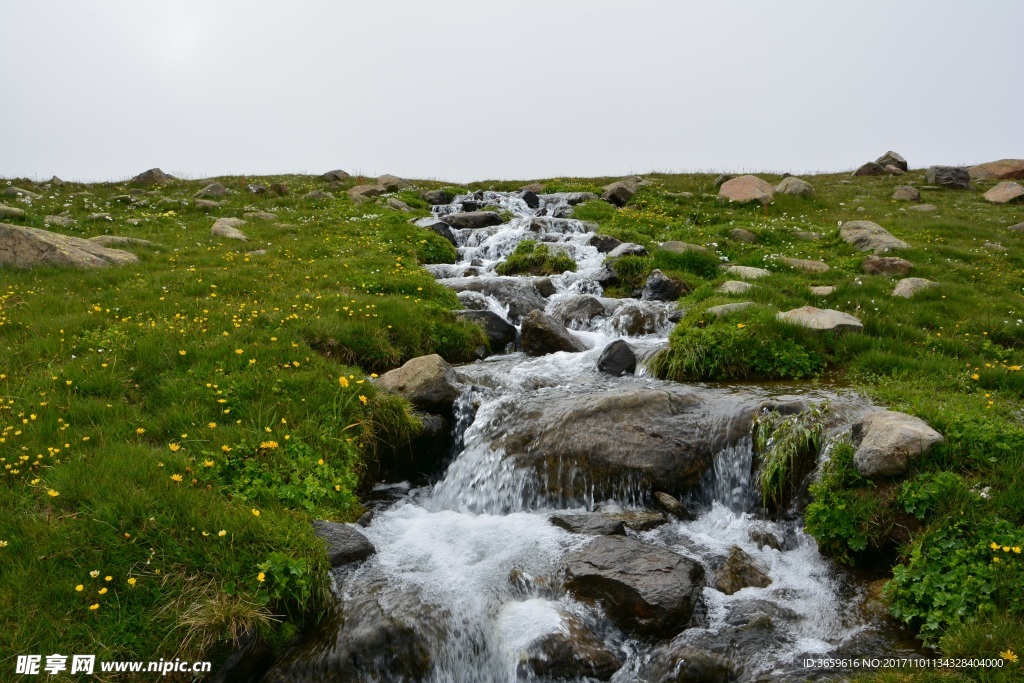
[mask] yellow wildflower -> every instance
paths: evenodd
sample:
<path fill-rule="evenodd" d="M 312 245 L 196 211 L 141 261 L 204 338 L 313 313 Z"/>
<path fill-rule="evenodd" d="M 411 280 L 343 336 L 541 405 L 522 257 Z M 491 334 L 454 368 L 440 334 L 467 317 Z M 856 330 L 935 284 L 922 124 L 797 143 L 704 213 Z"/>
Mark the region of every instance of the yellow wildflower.
<path fill-rule="evenodd" d="M 99 571 L 97 570 L 93 570 L 89 573 L 92 578 L 97 578 L 99 575 Z"/>
<path fill-rule="evenodd" d="M 265 576 L 264 572 L 259 572 L 257 576 L 257 581 L 261 582 L 261 583 L 265 581 Z"/>
<path fill-rule="evenodd" d="M 254 516 L 259 517 L 260 515 L 260 510 L 254 508 L 251 511 Z"/>
<path fill-rule="evenodd" d="M 94 604 L 89 606 L 89 609 L 94 611 L 97 610 L 98 610 L 99 606 L 98 602 Z"/>
<path fill-rule="evenodd" d="M 56 497 L 60 495 L 61 494 L 57 491 L 53 489 L 49 489 L 47 493 L 51 497 Z"/>
<path fill-rule="evenodd" d="M 105 587 L 102 587 L 98 592 L 99 595 L 103 595 L 107 593 L 108 591 L 109 590 Z"/>
<path fill-rule="evenodd" d="M 179 354 L 180 356 L 184 356 L 186 355 L 186 351 L 184 350 L 179 350 Z"/>
<path fill-rule="evenodd" d="M 137 435 L 141 435 L 145 433 L 145 429 L 141 427 L 140 427 L 136 429 L 136 433 Z"/>
<path fill-rule="evenodd" d="M 260 444 L 260 449 L 264 449 L 269 450 L 277 449 L 279 446 L 278 442 L 274 441 L 265 441 Z"/>
<path fill-rule="evenodd" d="M 177 452 L 179 451 L 181 447 L 178 443 L 172 443 L 168 445 L 171 452 Z"/>
<path fill-rule="evenodd" d="M 1018 660 L 1018 656 L 1013 650 L 1008 648 L 1006 651 L 999 653 L 1001 658 L 1015 664 Z"/>
<path fill-rule="evenodd" d="M 135 586 L 138 580 L 134 577 L 129 577 L 131 578 L 128 578 L 127 582 L 129 586 Z"/>
<path fill-rule="evenodd" d="M 210 468 L 208 467 L 212 467 L 214 464 L 213 460 L 204 460 L 204 466 Z"/>
<path fill-rule="evenodd" d="M 998 543 L 994 542 L 992 542 L 989 547 L 993 550 L 998 550 L 999 548 L 1000 547 Z"/>
<path fill-rule="evenodd" d="M 368 403 L 368 399 L 363 395 L 359 395 L 358 399 L 365 405 Z"/>
<path fill-rule="evenodd" d="M 348 387 L 349 383 L 348 379 L 343 376 L 339 377 L 339 384 L 343 387 Z"/>
<path fill-rule="evenodd" d="M 84 586 L 81 584 L 79 584 L 75 586 L 75 591 L 77 592 L 81 592 L 84 590 Z"/>
<path fill-rule="evenodd" d="M 181 482 L 183 478 L 181 474 L 176 473 L 171 475 L 171 480 L 177 483 Z"/>

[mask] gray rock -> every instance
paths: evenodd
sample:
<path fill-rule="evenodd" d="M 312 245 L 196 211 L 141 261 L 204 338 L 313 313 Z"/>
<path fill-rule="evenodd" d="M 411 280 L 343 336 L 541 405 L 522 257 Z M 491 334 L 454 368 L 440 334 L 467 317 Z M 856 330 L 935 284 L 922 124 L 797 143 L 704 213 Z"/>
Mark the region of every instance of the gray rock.
<path fill-rule="evenodd" d="M 926 171 L 925 178 L 925 182 L 931 185 L 954 189 L 971 189 L 970 180 L 970 176 L 967 169 L 963 167 L 939 166 L 931 166 Z"/>
<path fill-rule="evenodd" d="M 764 588 L 771 584 L 771 580 L 765 571 L 757 566 L 752 557 L 739 547 L 734 545 L 730 549 L 728 557 L 722 566 L 716 569 L 714 587 L 727 595 L 731 595 L 747 587 L 755 587 Z"/>
<path fill-rule="evenodd" d="M 19 208 L 7 206 L 7 205 L 0 203 L 0 218 L 21 218 L 25 217 L 26 213 L 25 211 Z"/>
<path fill-rule="evenodd" d="M 376 552 L 372 543 L 360 532 L 351 525 L 316 519 L 313 523 L 314 533 L 325 542 L 328 559 L 332 567 L 363 561 Z"/>
<path fill-rule="evenodd" d="M 852 434 L 855 447 L 854 466 L 863 476 L 871 478 L 901 475 L 907 471 L 909 464 L 935 445 L 945 441 L 942 435 L 920 418 L 902 413 L 890 411 L 871 412 L 854 426 Z"/>
<path fill-rule="evenodd" d="M 466 310 L 470 310 L 479 311 L 488 310 L 488 302 L 486 297 L 482 293 L 471 291 L 458 292 L 457 297 Z"/>
<path fill-rule="evenodd" d="M 251 194 L 258 195 L 264 195 L 268 193 L 268 188 L 264 185 L 260 183 L 253 184 L 249 184 L 245 187 Z"/>
<path fill-rule="evenodd" d="M 669 241 L 660 244 L 660 248 L 666 251 L 679 254 L 692 251 L 703 252 L 708 252 L 707 248 L 703 246 L 677 241 Z"/>
<path fill-rule="evenodd" d="M 60 215 L 46 215 L 43 222 L 48 225 L 55 225 L 59 227 L 70 227 L 75 225 L 75 221 L 68 216 Z"/>
<path fill-rule="evenodd" d="M 203 188 L 193 195 L 194 198 L 220 199 L 227 195 L 227 189 L 220 183 L 211 183 Z"/>
<path fill-rule="evenodd" d="M 598 601 L 612 621 L 627 631 L 660 636 L 671 635 L 681 630 L 689 619 L 700 599 L 705 570 L 698 563 L 675 553 L 628 538 L 615 536 L 598 536 L 584 547 L 569 554 L 566 559 L 566 587 L 577 599 Z"/>
<path fill-rule="evenodd" d="M 662 305 L 657 307 L 643 302 L 629 301 L 619 306 L 612 315 L 610 322 L 612 329 L 621 335 L 632 336 L 638 336 L 656 333 L 667 324 L 667 313 Z"/>
<path fill-rule="evenodd" d="M 812 286 L 809 288 L 812 295 L 821 297 L 825 297 L 829 296 L 835 292 L 837 286 Z"/>
<path fill-rule="evenodd" d="M 782 180 L 775 188 L 775 192 L 783 194 L 805 197 L 810 197 L 815 195 L 813 186 L 809 183 L 799 178 L 791 176 Z"/>
<path fill-rule="evenodd" d="M 320 176 L 320 179 L 329 182 L 335 181 L 342 182 L 347 180 L 352 176 L 343 170 L 338 169 L 336 170 L 328 171 Z"/>
<path fill-rule="evenodd" d="M 819 240 L 824 236 L 820 233 L 811 231 L 795 231 L 795 235 L 799 238 L 811 241 L 815 241 Z"/>
<path fill-rule="evenodd" d="M 421 198 L 429 204 L 432 205 L 444 205 L 449 204 L 452 198 L 449 193 L 442 189 L 436 189 L 434 190 L 428 190 L 421 193 Z"/>
<path fill-rule="evenodd" d="M 745 229 L 740 228 L 730 229 L 729 235 L 732 239 L 748 243 L 753 243 L 757 241 L 757 236 L 753 233 Z"/>
<path fill-rule="evenodd" d="M 922 278 L 911 277 L 903 279 L 898 281 L 893 291 L 893 296 L 905 298 L 910 298 L 920 291 L 939 285 L 936 282 Z"/>
<path fill-rule="evenodd" d="M 645 511 L 622 510 L 611 512 L 600 512 L 601 515 L 613 521 L 621 521 L 627 529 L 630 529 L 639 533 L 653 529 L 668 523 L 668 518 L 664 513 L 655 511 Z"/>
<path fill-rule="evenodd" d="M 706 315 L 718 317 L 724 317 L 736 312 L 755 306 L 755 302 L 737 302 L 709 307 L 706 311 Z"/>
<path fill-rule="evenodd" d="M 613 520 L 599 514 L 589 513 L 573 513 L 562 512 L 553 514 L 549 518 L 549 522 L 553 525 L 575 534 L 598 536 L 603 535 L 625 535 L 625 524 L 620 520 Z"/>
<path fill-rule="evenodd" d="M 453 404 L 459 393 L 459 383 L 454 368 L 436 353 L 411 359 L 401 367 L 390 371 L 377 378 L 376 385 L 380 388 L 404 396 L 415 406 L 425 411 L 444 415 L 450 413 Z"/>
<path fill-rule="evenodd" d="M 902 185 L 896 189 L 891 198 L 895 200 L 917 202 L 921 202 L 921 196 L 919 191 L 911 185 Z"/>
<path fill-rule="evenodd" d="M 909 170 L 907 161 L 899 154 L 890 150 L 876 160 L 876 163 L 883 167 L 890 165 L 894 166 L 905 172 Z"/>
<path fill-rule="evenodd" d="M 557 289 L 553 282 L 549 276 L 532 277 L 532 281 L 537 290 L 543 297 L 547 298 L 552 296 L 557 293 Z"/>
<path fill-rule="evenodd" d="M 745 266 L 734 265 L 727 268 L 725 272 L 731 275 L 739 278 L 743 280 L 752 280 L 767 276 L 772 272 L 760 268 Z"/>
<path fill-rule="evenodd" d="M 272 221 L 276 221 L 278 218 L 277 214 L 263 211 L 251 211 L 243 214 L 245 219 Z"/>
<path fill-rule="evenodd" d="M 412 211 L 412 209 L 409 205 L 395 197 L 389 197 L 387 200 L 387 205 L 391 208 L 398 211 L 407 212 L 407 213 Z"/>
<path fill-rule="evenodd" d="M 139 174 L 132 178 L 129 182 L 134 184 L 147 185 L 164 185 L 176 180 L 176 178 L 163 172 L 158 168 L 153 168 Z"/>
<path fill-rule="evenodd" d="M 193 202 L 194 207 L 199 210 L 208 211 L 220 208 L 222 203 L 216 201 L 204 199 L 195 199 Z"/>
<path fill-rule="evenodd" d="M 551 316 L 569 328 L 578 329 L 586 329 L 594 317 L 602 317 L 606 315 L 605 307 L 596 297 L 589 295 L 581 295 L 560 300 L 551 307 Z"/>
<path fill-rule="evenodd" d="M 718 289 L 717 292 L 728 294 L 743 294 L 753 287 L 752 283 L 734 280 L 724 282 Z"/>
<path fill-rule="evenodd" d="M 732 202 L 741 203 L 756 201 L 764 205 L 772 203 L 773 199 L 774 187 L 766 181 L 753 175 L 745 175 L 726 181 L 719 189 L 719 198 L 728 200 Z"/>
<path fill-rule="evenodd" d="M 105 247 L 126 246 L 152 246 L 153 242 L 143 239 L 122 236 L 108 235 L 101 235 L 89 238 L 89 241 Z"/>
<path fill-rule="evenodd" d="M 390 174 L 386 174 L 376 178 L 376 184 L 384 187 L 386 192 L 395 192 L 410 186 L 411 184 L 409 181 Z"/>
<path fill-rule="evenodd" d="M 692 516 L 684 504 L 672 495 L 661 491 L 655 491 L 652 495 L 653 502 L 665 512 L 681 520 L 693 520 Z"/>
<path fill-rule="evenodd" d="M 684 293 L 690 291 L 688 286 L 681 281 L 667 276 L 659 269 L 655 269 L 649 275 L 642 289 L 641 299 L 651 301 L 675 301 Z"/>
<path fill-rule="evenodd" d="M 795 269 L 811 273 L 822 273 L 827 272 L 830 268 L 826 263 L 819 261 L 784 257 L 779 259 L 780 263 Z"/>
<path fill-rule="evenodd" d="M 105 247 L 89 240 L 68 236 L 39 229 L 0 223 L 0 266 L 31 267 L 38 265 L 65 266 L 92 268 L 136 263 L 138 259 L 134 254 L 124 251 Z"/>
<path fill-rule="evenodd" d="M 112 221 L 113 217 L 108 213 L 104 212 L 90 214 L 86 216 L 85 220 L 90 222 L 107 221 Z"/>
<path fill-rule="evenodd" d="M 517 329 L 491 310 L 467 310 L 465 311 L 456 311 L 455 315 L 460 318 L 469 321 L 482 327 L 488 338 L 491 353 L 503 353 L 510 344 L 514 345 L 517 337 Z"/>
<path fill-rule="evenodd" d="M 910 211 L 923 212 L 932 212 L 938 209 L 934 204 L 917 204 L 906 208 Z"/>
<path fill-rule="evenodd" d="M 856 317 L 840 311 L 828 309 L 820 309 L 808 306 L 776 314 L 779 320 L 816 330 L 839 332 L 863 332 L 863 325 Z"/>
<path fill-rule="evenodd" d="M 388 191 L 384 186 L 377 184 L 365 184 L 353 187 L 347 190 L 348 195 L 354 203 L 361 204 L 369 201 L 374 198 L 384 194 Z"/>
<path fill-rule="evenodd" d="M 448 224 L 434 217 L 426 217 L 416 220 L 414 224 L 422 228 L 428 229 L 442 237 L 452 244 L 453 246 L 457 246 L 456 236 Z"/>
<path fill-rule="evenodd" d="M 619 207 L 625 206 L 628 201 L 632 198 L 637 189 L 634 183 L 627 181 L 618 181 L 605 186 L 601 199 Z"/>
<path fill-rule="evenodd" d="M 987 241 L 983 243 L 982 247 L 989 250 L 993 251 L 1002 252 L 1006 252 L 1007 248 L 1000 244 Z"/>
<path fill-rule="evenodd" d="M 562 351 L 571 352 L 580 352 L 586 350 L 584 343 L 573 335 L 557 320 L 539 310 L 535 310 L 526 315 L 523 319 L 521 336 L 523 349 L 528 355 L 539 356 Z"/>
<path fill-rule="evenodd" d="M 598 359 L 597 366 L 598 371 L 617 377 L 634 374 L 637 363 L 637 358 L 634 350 L 625 340 L 617 339 L 606 346 Z"/>
<path fill-rule="evenodd" d="M 559 628 L 535 641 L 523 652 L 519 653 L 517 672 L 519 680 L 578 680 L 582 677 L 588 680 L 607 681 L 622 667 L 620 656 L 574 615 L 562 612 Z"/>
<path fill-rule="evenodd" d="M 880 176 L 885 174 L 883 166 L 875 162 L 867 162 L 861 166 L 852 173 L 853 176 Z"/>
<path fill-rule="evenodd" d="M 865 220 L 843 222 L 840 232 L 841 238 L 845 241 L 861 251 L 879 254 L 892 250 L 909 248 L 908 244 L 896 238 L 878 224 Z"/>
<path fill-rule="evenodd" d="M 714 179 L 713 184 L 716 189 L 719 188 L 726 182 L 733 179 L 735 176 L 728 174 L 720 174 Z"/>
<path fill-rule="evenodd" d="M 871 255 L 866 258 L 862 265 L 862 271 L 867 274 L 876 275 L 893 275 L 891 274 L 905 275 L 913 269 L 914 265 L 912 262 L 898 257 L 883 257 Z"/>
<path fill-rule="evenodd" d="M 481 278 L 463 277 L 446 279 L 438 281 L 457 292 L 474 291 L 494 297 L 502 306 L 508 306 L 510 319 L 514 324 L 520 321 L 531 311 L 538 310 L 543 311 L 548 303 L 532 282 L 516 277 L 495 277 Z"/>
<path fill-rule="evenodd" d="M 305 195 L 306 199 L 315 201 L 324 200 L 334 200 L 335 196 L 332 192 L 320 190 L 313 190 Z"/>
<path fill-rule="evenodd" d="M 500 225 L 503 223 L 501 216 L 497 213 L 492 211 L 473 211 L 448 214 L 443 218 L 452 228 L 473 230 Z"/>
<path fill-rule="evenodd" d="M 719 654 L 699 646 L 690 646 L 686 642 L 674 642 L 656 648 L 648 658 L 645 677 L 639 680 L 661 683 L 717 683 L 737 680 L 737 673 L 732 664 L 734 658 L 728 654 Z"/>
<path fill-rule="evenodd" d="M 630 256 L 640 256 L 645 257 L 649 255 L 647 249 L 641 245 L 630 243 L 621 243 L 608 253 L 608 257 L 614 259 L 629 255 Z"/>
<path fill-rule="evenodd" d="M 596 234 L 590 238 L 588 245 L 593 246 L 601 253 L 608 253 L 617 247 L 622 244 L 622 242 L 608 235 Z"/>
<path fill-rule="evenodd" d="M 1024 231 L 1024 222 L 1021 222 L 1014 225 L 1008 226 L 1007 231 L 1020 232 Z"/>
<path fill-rule="evenodd" d="M 999 183 L 984 193 L 983 198 L 988 202 L 999 205 L 1020 200 L 1024 197 L 1024 187 L 1013 181 L 1006 180 Z"/>
<path fill-rule="evenodd" d="M 247 241 L 248 237 L 238 228 L 245 225 L 245 221 L 237 218 L 219 218 L 214 223 L 211 229 L 211 235 L 228 239 Z"/>

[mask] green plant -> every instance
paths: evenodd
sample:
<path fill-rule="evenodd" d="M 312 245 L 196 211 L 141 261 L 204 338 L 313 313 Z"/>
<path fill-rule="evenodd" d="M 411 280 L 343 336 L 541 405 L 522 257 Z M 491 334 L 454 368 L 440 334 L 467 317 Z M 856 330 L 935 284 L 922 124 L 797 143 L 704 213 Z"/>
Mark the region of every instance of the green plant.
<path fill-rule="evenodd" d="M 757 480 L 762 494 L 762 503 L 764 507 L 778 508 L 786 504 L 796 492 L 804 477 L 812 471 L 821 446 L 821 440 L 830 412 L 830 404 L 826 401 L 799 413 L 787 416 L 773 410 L 758 417 L 754 424 L 754 440 L 760 463 Z"/>
<path fill-rule="evenodd" d="M 918 520 L 923 520 L 938 508 L 948 506 L 951 499 L 967 495 L 968 491 L 963 479 L 955 473 L 947 471 L 940 472 L 925 472 L 903 484 L 898 500 L 903 506 L 907 513 L 914 515 Z"/>
<path fill-rule="evenodd" d="M 551 275 L 576 270 L 576 263 L 568 254 L 559 249 L 552 250 L 546 243 L 538 243 L 532 240 L 525 240 L 518 244 L 513 253 L 503 262 L 496 267 L 496 272 L 501 275 L 527 274 L 538 275 Z"/>

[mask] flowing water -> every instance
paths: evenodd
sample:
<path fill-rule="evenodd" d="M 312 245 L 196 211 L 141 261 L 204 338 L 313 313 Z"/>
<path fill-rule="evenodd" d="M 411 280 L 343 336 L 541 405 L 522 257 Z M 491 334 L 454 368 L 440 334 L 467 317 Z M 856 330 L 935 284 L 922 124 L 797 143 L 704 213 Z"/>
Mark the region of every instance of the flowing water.
<path fill-rule="evenodd" d="M 453 460 L 439 480 L 428 486 L 390 488 L 390 501 L 379 506 L 365 533 L 378 552 L 357 568 L 336 570 L 335 586 L 343 616 L 299 648 L 269 676 L 273 680 L 426 681 L 432 683 L 507 683 L 523 680 L 596 680 L 584 677 L 538 678 L 529 665 L 538 644 L 553 633 L 570 634 L 580 627 L 622 663 L 611 682 L 645 681 L 666 640 L 636 637 L 614 626 L 597 605 L 580 602 L 560 586 L 563 557 L 592 539 L 550 524 L 553 511 L 621 515 L 651 509 L 651 483 L 640 476 L 601 480 L 578 463 L 562 461 L 544 469 L 518 467 L 499 445 L 517 410 L 539 400 L 550 402 L 623 391 L 672 389 L 698 396 L 704 408 L 693 418 L 709 436 L 728 434 L 696 487 L 684 499 L 696 518 L 628 532 L 633 538 L 701 562 L 710 578 L 736 545 L 771 577 L 767 588 L 747 587 L 729 596 L 709 585 L 703 589 L 703 604 L 673 644 L 718 653 L 732 664 L 731 680 L 804 680 L 825 675 L 801 667 L 802 658 L 892 652 L 894 647 L 861 609 L 865 588 L 821 556 L 797 519 L 773 522 L 758 515 L 758 495 L 753 474 L 750 417 L 767 402 L 831 400 L 852 415 L 867 408 L 858 398 L 795 388 L 685 386 L 658 381 L 639 369 L 636 376 L 614 378 L 594 368 L 605 345 L 625 338 L 643 359 L 666 344 L 672 303 L 601 298 L 606 313 L 573 327 L 589 350 L 532 357 L 515 351 L 457 368 L 465 388 L 455 407 Z M 494 269 L 524 239 L 541 240 L 569 252 L 579 269 L 550 279 L 557 291 L 547 298 L 547 311 L 579 294 L 602 296 L 601 287 L 593 278 L 606 257 L 589 243 L 595 227 L 569 218 L 571 195 L 541 195 L 538 208 L 530 209 L 518 193 L 485 192 L 434 209 L 439 216 L 459 211 L 464 200 L 500 206 L 515 216 L 504 225 L 456 232 L 458 264 L 434 269 L 435 274 L 458 279 L 471 267 L 480 279 L 495 278 Z M 518 324 L 500 297 L 485 295 L 487 308 Z M 637 327 L 616 312 L 627 307 L 645 322 Z"/>

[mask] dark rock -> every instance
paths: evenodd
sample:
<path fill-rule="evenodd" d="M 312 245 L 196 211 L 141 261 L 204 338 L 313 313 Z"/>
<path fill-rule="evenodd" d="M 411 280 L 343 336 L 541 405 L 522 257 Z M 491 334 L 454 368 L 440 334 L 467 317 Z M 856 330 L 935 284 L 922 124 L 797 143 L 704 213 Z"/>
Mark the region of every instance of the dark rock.
<path fill-rule="evenodd" d="M 753 558 L 738 546 L 731 546 L 728 557 L 722 566 L 716 569 L 714 587 L 726 594 L 730 595 L 746 587 L 766 587 L 771 584 L 771 580 L 766 573 L 755 565 Z"/>
<path fill-rule="evenodd" d="M 531 644 L 527 651 L 522 654 L 517 670 L 520 679 L 533 680 L 578 680 L 582 677 L 604 681 L 608 681 L 623 664 L 618 655 L 611 649 L 576 617 L 562 612 L 563 627 Z"/>
<path fill-rule="evenodd" d="M 884 167 L 876 162 L 867 162 L 861 166 L 852 173 L 853 176 L 880 176 L 885 175 Z"/>
<path fill-rule="evenodd" d="M 335 199 L 335 195 L 331 192 L 319 190 L 314 190 L 305 194 L 305 198 L 311 200 L 323 200 L 328 199 L 332 200 Z"/>
<path fill-rule="evenodd" d="M 488 310 L 488 302 L 486 297 L 482 293 L 471 291 L 458 292 L 457 296 L 460 302 L 466 310 L 481 311 Z"/>
<path fill-rule="evenodd" d="M 893 275 L 891 274 L 905 275 L 913 269 L 914 264 L 904 259 L 897 257 L 883 257 L 871 255 L 866 258 L 862 265 L 862 271 L 867 274 L 878 275 Z"/>
<path fill-rule="evenodd" d="M 526 189 L 521 196 L 521 197 L 529 209 L 537 209 L 540 205 L 540 199 L 537 193 Z"/>
<path fill-rule="evenodd" d="M 954 189 L 971 189 L 969 170 L 963 167 L 939 166 L 932 166 L 927 169 L 925 176 L 925 182 L 929 184 Z"/>
<path fill-rule="evenodd" d="M 588 244 L 597 248 L 600 253 L 608 253 L 621 244 L 621 241 L 607 235 L 599 234 L 595 234 L 590 239 Z"/>
<path fill-rule="evenodd" d="M 265 185 L 261 184 L 250 184 L 245 187 L 251 194 L 258 195 L 268 194 L 268 189 Z"/>
<path fill-rule="evenodd" d="M 736 680 L 737 673 L 731 664 L 731 657 L 710 652 L 700 647 L 689 646 L 684 643 L 673 643 L 655 650 L 650 657 L 645 680 L 655 683 L 724 683 Z"/>
<path fill-rule="evenodd" d="M 618 339 L 605 346 L 597 363 L 597 369 L 602 372 L 616 377 L 635 373 L 637 360 L 634 350 L 625 340 Z"/>
<path fill-rule="evenodd" d="M 324 181 L 336 181 L 343 182 L 347 180 L 351 177 L 349 173 L 339 169 L 335 170 L 329 171 L 320 176 L 320 179 Z"/>
<path fill-rule="evenodd" d="M 692 520 L 693 518 L 684 504 L 673 496 L 667 493 L 659 491 L 655 491 L 652 496 L 656 505 L 667 513 L 681 520 Z"/>
<path fill-rule="evenodd" d="M 371 542 L 351 525 L 321 520 L 315 520 L 313 524 L 315 534 L 325 542 L 328 559 L 332 567 L 336 567 L 346 564 L 362 561 L 377 552 Z"/>
<path fill-rule="evenodd" d="M 549 518 L 549 523 L 572 533 L 587 535 L 625 535 L 625 524 L 620 520 L 613 520 L 599 514 L 589 513 L 554 513 Z"/>
<path fill-rule="evenodd" d="M 684 628 L 700 599 L 705 570 L 696 562 L 672 552 L 625 537 L 613 536 L 597 536 L 586 546 L 569 554 L 566 559 L 566 587 L 577 599 L 597 601 L 602 605 L 611 620 L 626 631 L 659 636 L 673 635 Z"/>
<path fill-rule="evenodd" d="M 565 200 L 571 207 L 588 201 L 598 200 L 598 196 L 591 192 L 573 192 L 565 194 Z"/>
<path fill-rule="evenodd" d="M 521 278 L 511 277 L 497 277 L 479 278 L 463 277 L 440 280 L 440 283 L 458 292 L 467 291 L 474 291 L 494 297 L 501 305 L 509 307 L 509 316 L 513 323 L 519 322 L 530 312 L 536 310 L 544 311 L 547 301 L 540 293 L 534 284 Z"/>
<path fill-rule="evenodd" d="M 780 537 L 764 526 L 759 525 L 748 528 L 748 538 L 760 548 L 769 547 L 781 551 L 784 546 L 783 541 Z"/>
<path fill-rule="evenodd" d="M 557 320 L 539 310 L 535 310 L 526 315 L 523 319 L 522 328 L 522 341 L 523 349 L 528 355 L 539 356 L 562 351 L 571 352 L 580 352 L 587 349 L 583 342 L 574 336 Z"/>
<path fill-rule="evenodd" d="M 905 172 L 909 171 L 908 163 L 901 155 L 893 151 L 888 151 L 874 162 L 883 167 L 890 165 L 894 166 Z"/>
<path fill-rule="evenodd" d="M 451 197 L 448 192 L 442 189 L 436 189 L 434 190 L 428 190 L 421 193 L 421 198 L 429 204 L 432 205 L 444 205 L 450 203 Z"/>
<path fill-rule="evenodd" d="M 713 184 L 716 189 L 721 187 L 724 183 L 736 177 L 729 174 L 721 174 L 714 179 Z"/>
<path fill-rule="evenodd" d="M 558 301 L 551 309 L 551 316 L 568 327 L 576 329 L 586 329 L 593 318 L 606 315 L 605 307 L 596 297 L 588 295 L 580 295 Z"/>
<path fill-rule="evenodd" d="M 504 222 L 498 213 L 489 211 L 471 211 L 467 212 L 448 214 L 445 217 L 445 221 L 454 228 L 459 229 L 469 229 L 473 230 L 483 228 L 500 225 Z"/>
<path fill-rule="evenodd" d="M 614 269 L 610 265 L 605 264 L 591 276 L 593 280 L 603 287 L 608 287 L 618 285 L 620 280 Z M 1024 223 L 1021 224 L 1023 231 L 1024 229 Z"/>
<path fill-rule="evenodd" d="M 442 237 L 452 244 L 453 246 L 457 246 L 456 236 L 449 225 L 443 221 L 439 219 L 431 217 L 417 219 L 414 224 L 422 228 L 428 229 Z"/>
<path fill-rule="evenodd" d="M 433 413 L 450 414 L 453 403 L 459 392 L 459 383 L 454 369 L 437 354 L 433 354 L 412 359 L 399 368 L 390 371 L 377 378 L 376 383 L 379 388 L 402 395 L 417 407 Z"/>
<path fill-rule="evenodd" d="M 657 307 L 643 302 L 631 301 L 620 305 L 611 316 L 610 323 L 613 329 L 620 335 L 637 336 L 656 333 L 667 323 L 667 313 L 664 307 Z"/>
<path fill-rule="evenodd" d="M 545 276 L 541 277 L 534 277 L 532 281 L 537 290 L 543 297 L 547 298 L 552 296 L 557 293 L 557 289 L 550 277 Z"/>
<path fill-rule="evenodd" d="M 737 228 L 730 230 L 730 237 L 735 240 L 749 243 L 753 243 L 757 241 L 757 236 L 753 233 L 747 230 L 740 228 Z"/>
<path fill-rule="evenodd" d="M 626 511 L 608 512 L 601 512 L 600 514 L 610 520 L 623 523 L 625 527 L 639 533 L 653 529 L 663 525 L 669 521 L 666 515 L 660 512 L 638 511 L 624 510 Z"/>
<path fill-rule="evenodd" d="M 651 273 L 644 284 L 641 295 L 642 300 L 663 301 L 675 301 L 684 293 L 690 291 L 686 284 L 679 280 L 668 277 L 660 269 L 655 269 Z"/>
<path fill-rule="evenodd" d="M 510 344 L 514 345 L 517 337 L 517 329 L 494 312 L 487 310 L 467 310 L 465 311 L 456 311 L 455 315 L 460 318 L 481 326 L 487 335 L 491 353 L 504 353 Z"/>
<path fill-rule="evenodd" d="M 605 186 L 601 199 L 619 207 L 625 206 L 636 192 L 636 185 L 627 181 L 618 181 Z"/>

